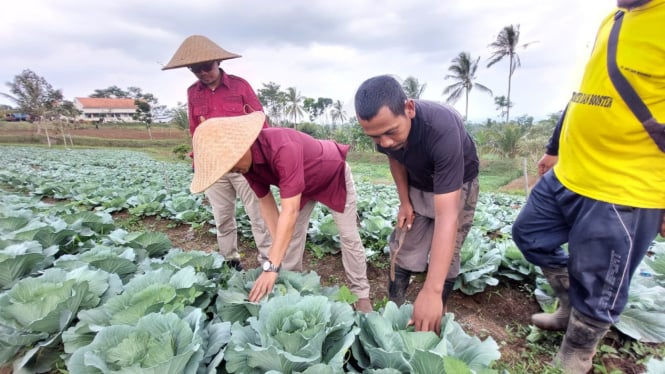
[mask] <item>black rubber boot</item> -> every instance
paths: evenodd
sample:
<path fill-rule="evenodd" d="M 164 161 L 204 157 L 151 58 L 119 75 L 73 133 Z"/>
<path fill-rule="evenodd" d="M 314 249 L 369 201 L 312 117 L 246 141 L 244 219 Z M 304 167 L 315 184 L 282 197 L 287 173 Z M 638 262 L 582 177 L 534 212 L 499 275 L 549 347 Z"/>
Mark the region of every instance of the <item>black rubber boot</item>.
<path fill-rule="evenodd" d="M 389 295 L 389 300 L 392 301 L 399 306 L 405 302 L 406 296 L 406 292 L 410 282 L 412 272 L 402 268 L 395 264 L 395 279 L 391 281 L 389 277 L 388 291 Z"/>
<path fill-rule="evenodd" d="M 242 271 L 243 269 L 242 265 L 239 259 L 232 259 L 228 261 L 227 262 L 228 267 L 236 270 L 237 271 Z"/>

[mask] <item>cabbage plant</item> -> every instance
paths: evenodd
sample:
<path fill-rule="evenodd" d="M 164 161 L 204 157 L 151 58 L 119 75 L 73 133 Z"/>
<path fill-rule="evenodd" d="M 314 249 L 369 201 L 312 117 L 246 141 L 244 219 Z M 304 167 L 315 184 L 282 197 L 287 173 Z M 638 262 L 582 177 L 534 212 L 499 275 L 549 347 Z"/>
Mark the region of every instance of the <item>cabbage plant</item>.
<path fill-rule="evenodd" d="M 633 278 L 630 286 L 627 305 L 620 317 L 619 322 L 614 326 L 621 332 L 635 339 L 643 342 L 660 343 L 665 342 L 665 305 L 663 301 L 665 297 L 665 242 L 656 242 L 650 247 L 649 255 L 644 258 Z"/>
<path fill-rule="evenodd" d="M 64 269 L 70 269 L 82 266 L 90 265 L 92 267 L 116 274 L 125 282 L 135 274 L 137 270 L 136 257 L 134 249 L 127 247 L 96 245 L 84 252 L 76 255 L 70 255 L 66 254 L 59 257 L 53 266 Z"/>
<path fill-rule="evenodd" d="M 66 362 L 68 370 L 73 373 L 88 374 L 95 374 L 119 372 L 170 374 L 205 372 L 215 372 L 214 368 L 221 360 L 220 352 L 228 340 L 230 324 L 204 324 L 205 314 L 199 309 L 193 309 L 183 318 L 174 313 L 151 313 L 140 318 L 135 325 L 113 325 L 101 329 L 90 344 L 77 349 Z M 206 362 L 213 363 L 206 367 Z"/>
<path fill-rule="evenodd" d="M 272 371 L 287 373 L 304 372 L 342 372 L 345 358 L 358 332 L 358 328 L 354 324 L 354 312 L 349 304 L 331 301 L 327 297 L 319 295 L 309 295 L 303 296 L 297 293 L 290 293 L 283 296 L 275 296 L 262 305 L 257 317 L 250 317 L 246 327 L 237 322 L 232 325 L 231 340 L 225 351 L 226 369 L 229 373 L 261 374 Z"/>
<path fill-rule="evenodd" d="M 485 238 L 482 231 L 473 225 L 460 251 L 460 272 L 455 285 L 455 289 L 458 289 L 465 294 L 470 295 L 483 292 L 487 286 L 494 286 L 498 285 L 499 281 L 496 277 L 502 258 L 501 250 Z"/>
<path fill-rule="evenodd" d="M 413 304 L 405 304 L 398 308 L 393 302 L 388 302 L 382 313 L 356 314 L 357 322 L 361 329 L 357 339 L 352 348 L 354 360 L 358 370 L 364 373 L 412 373 L 416 374 L 451 373 L 492 372 L 488 368 L 493 361 L 500 358 L 499 347 L 490 336 L 484 341 L 466 334 L 458 323 L 454 322 L 452 313 L 447 313 L 441 320 L 441 337 L 433 332 L 415 332 L 412 326 L 407 326 L 413 311 Z"/>
<path fill-rule="evenodd" d="M 105 238 L 105 241 L 113 243 L 115 245 L 127 246 L 135 249 L 138 256 L 138 262 L 149 257 L 158 257 L 167 254 L 170 249 L 173 248 L 171 241 L 165 233 L 159 232 L 131 232 L 131 233 L 121 229 L 116 229 Z"/>
<path fill-rule="evenodd" d="M 218 296 L 215 307 L 218 314 L 223 321 L 245 323 L 249 317 L 257 316 L 258 312 L 261 307 L 260 303 L 253 303 L 248 301 L 249 294 L 255 281 L 262 274 L 262 269 L 258 268 L 241 272 L 237 272 L 232 275 L 228 281 L 225 288 L 218 290 Z M 303 273 L 282 270 L 280 272 L 270 297 L 276 295 L 284 295 L 293 292 L 303 295 L 316 294 L 331 295 L 338 289 L 332 288 L 322 288 L 320 282 L 320 278 L 316 272 Z"/>
<path fill-rule="evenodd" d="M 49 346 L 59 342 L 60 333 L 70 325 L 79 311 L 95 307 L 111 294 L 118 292 L 122 285 L 117 275 L 98 270 L 92 270 L 86 267 L 66 271 L 56 268 L 48 269 L 39 277 L 22 279 L 8 291 L 0 295 L 0 365 L 7 363 L 14 359 L 19 362 L 27 363 L 32 357 L 38 355 L 41 346 Z M 36 343 L 36 349 L 24 350 Z"/>
<path fill-rule="evenodd" d="M 44 249 L 38 241 L 27 241 L 21 243 L 9 245 L 7 247 L 0 249 L 0 289 L 8 288 L 12 286 L 14 282 L 23 277 L 50 265 L 53 261 L 54 257 L 58 250 L 57 246 L 52 246 Z"/>
<path fill-rule="evenodd" d="M 173 248 L 162 258 L 149 258 L 140 263 L 139 268 L 141 271 L 146 272 L 162 268 L 170 269 L 174 271 L 190 266 L 198 272 L 203 272 L 209 279 L 217 279 L 217 281 L 226 282 L 228 277 L 221 277 L 221 273 L 224 272 L 223 266 L 225 262 L 224 257 L 217 252 L 208 252 L 196 250 L 186 251 L 179 248 Z"/>
<path fill-rule="evenodd" d="M 78 316 L 80 322 L 63 333 L 64 348 L 66 353 L 70 353 L 92 341 L 96 333 L 105 327 L 116 325 L 133 325 L 142 317 L 152 312 L 160 312 L 164 313 L 184 311 L 189 306 L 204 309 L 210 304 L 210 299 L 215 285 L 201 273 L 196 272 L 189 266 L 177 271 L 164 268 L 152 271 L 135 277 L 124 286 L 121 293 L 110 298 L 105 302 L 97 307 L 81 311 Z"/>

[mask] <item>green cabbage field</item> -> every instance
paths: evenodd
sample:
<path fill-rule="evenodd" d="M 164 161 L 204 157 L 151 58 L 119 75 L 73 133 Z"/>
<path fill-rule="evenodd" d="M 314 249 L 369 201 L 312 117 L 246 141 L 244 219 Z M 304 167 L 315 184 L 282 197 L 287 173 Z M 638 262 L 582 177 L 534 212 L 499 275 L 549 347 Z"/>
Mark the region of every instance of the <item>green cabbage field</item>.
<path fill-rule="evenodd" d="M 256 304 L 246 300 L 259 269 L 238 272 L 227 267 L 219 254 L 175 249 L 166 235 L 159 232 L 130 232 L 118 226 L 112 215 L 123 211 L 136 218 L 155 216 L 197 229 L 212 221 L 212 215 L 202 196 L 189 194 L 191 167 L 183 163 L 159 162 L 140 152 L 112 150 L 55 149 L 2 146 L 0 156 L 0 366 L 12 367 L 14 372 L 129 373 L 398 373 L 493 373 L 493 363 L 500 358 L 499 347 L 492 337 L 481 339 L 467 334 L 450 313 L 443 317 L 441 335 L 415 331 L 407 325 L 412 306 L 388 303 L 379 311 L 364 315 L 352 311 L 353 296 L 344 286 L 323 287 L 317 273 L 281 272 L 271 297 Z M 545 311 L 554 307 L 550 289 L 537 268 L 526 262 L 510 238 L 510 227 L 524 201 L 524 197 L 482 192 L 473 227 L 462 251 L 462 269 L 455 288 L 468 295 L 480 293 L 506 279 L 536 283 L 536 296 Z M 654 242 L 631 286 L 629 304 L 616 328 L 626 335 L 643 342 L 665 343 L 665 242 Z M 398 203 L 393 186 L 357 183 L 361 234 L 369 259 L 384 258 Z M 334 221 L 325 207 L 316 207 L 309 230 L 309 248 L 321 256 L 336 255 L 339 245 Z M 240 235 L 252 237 L 248 222 L 239 218 Z"/>

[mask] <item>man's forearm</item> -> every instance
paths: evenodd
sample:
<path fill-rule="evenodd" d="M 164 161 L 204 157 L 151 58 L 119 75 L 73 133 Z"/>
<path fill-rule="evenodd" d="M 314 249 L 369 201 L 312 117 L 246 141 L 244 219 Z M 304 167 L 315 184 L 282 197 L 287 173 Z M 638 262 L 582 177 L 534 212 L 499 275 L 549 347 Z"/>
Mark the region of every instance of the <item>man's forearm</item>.
<path fill-rule="evenodd" d="M 461 190 L 457 190 L 449 193 L 434 195 L 435 216 L 434 229 L 430 254 L 430 258 L 426 280 L 423 288 L 441 293 L 443 290 L 443 285 L 448 273 L 452 259 L 454 254 L 457 234 L 460 198 L 461 194 Z"/>
<path fill-rule="evenodd" d="M 268 229 L 271 236 L 272 237 L 276 236 L 278 217 L 279 219 L 279 211 L 272 193 L 269 192 L 267 195 L 259 199 L 259 204 L 260 212 L 265 223 Z"/>
<path fill-rule="evenodd" d="M 440 293 L 443 291 L 443 285 L 446 279 L 452 260 L 455 249 L 455 245 L 457 232 L 457 218 L 453 220 L 436 220 L 433 234 L 432 247 L 430 253 L 430 259 L 426 279 L 423 288 Z"/>
<path fill-rule="evenodd" d="M 298 215 L 298 211 L 286 211 L 282 210 L 279 217 L 277 228 L 269 254 L 269 258 L 272 263 L 276 265 L 281 264 L 286 254 L 289 245 L 293 236 L 295 225 Z"/>
<path fill-rule="evenodd" d="M 299 214 L 300 202 L 300 196 L 283 199 L 281 211 L 278 211 L 276 205 L 270 216 L 273 228 L 271 231 L 272 241 L 272 245 L 268 255 L 271 262 L 275 265 L 280 265 L 286 255 L 286 252 L 293 236 L 297 219 Z"/>

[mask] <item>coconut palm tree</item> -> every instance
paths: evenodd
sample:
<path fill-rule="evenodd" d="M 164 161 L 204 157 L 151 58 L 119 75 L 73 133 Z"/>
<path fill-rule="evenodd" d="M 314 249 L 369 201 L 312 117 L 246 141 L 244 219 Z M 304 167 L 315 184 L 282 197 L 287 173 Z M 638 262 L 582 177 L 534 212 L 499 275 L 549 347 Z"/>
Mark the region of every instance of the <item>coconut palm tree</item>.
<path fill-rule="evenodd" d="M 463 93 L 465 96 L 465 119 L 468 119 L 468 97 L 470 92 L 474 87 L 481 91 L 485 92 L 492 96 L 492 91 L 482 84 L 475 82 L 475 75 L 478 67 L 479 57 L 474 60 L 468 52 L 461 52 L 458 56 L 453 59 L 451 64 L 447 70 L 452 73 L 447 75 L 443 79 L 453 79 L 456 81 L 444 89 L 443 95 L 449 95 L 446 101 L 452 104 L 458 101 Z"/>
<path fill-rule="evenodd" d="M 343 104 L 340 100 L 336 100 L 333 104 L 333 106 L 331 112 L 331 118 L 333 122 L 334 123 L 335 123 L 339 120 L 340 123 L 344 123 L 347 119 L 346 113 L 343 108 Z"/>
<path fill-rule="evenodd" d="M 408 98 L 415 99 L 419 99 L 426 87 L 426 83 L 420 84 L 418 80 L 415 77 L 409 76 L 402 83 L 402 87 Z"/>
<path fill-rule="evenodd" d="M 495 41 L 488 46 L 492 48 L 492 54 L 487 65 L 488 68 L 500 61 L 508 55 L 509 61 L 508 87 L 507 96 L 507 101 L 510 102 L 511 88 L 511 80 L 516 68 L 521 66 L 520 58 L 516 51 L 519 48 L 525 48 L 533 42 L 518 45 L 520 34 L 520 24 L 505 26 L 498 34 Z M 509 121 L 510 112 L 509 107 L 507 107 L 506 114 L 506 122 Z"/>
<path fill-rule="evenodd" d="M 293 119 L 294 128 L 297 129 L 297 124 L 298 118 L 303 117 L 305 112 L 303 108 L 302 103 L 304 99 L 296 89 L 295 87 L 288 87 L 286 93 L 286 114 L 291 116 Z"/>
<path fill-rule="evenodd" d="M 508 124 L 503 124 L 493 129 L 491 136 L 491 145 L 493 152 L 497 154 L 502 158 L 514 159 L 519 155 L 521 142 L 527 130 L 525 126 L 521 126 L 514 123 L 510 123 Z"/>
<path fill-rule="evenodd" d="M 494 98 L 495 106 L 496 106 L 496 110 L 500 112 L 500 117 L 506 117 L 510 107 L 511 107 L 515 104 L 512 102 L 508 101 L 507 97 L 503 95 Z"/>

